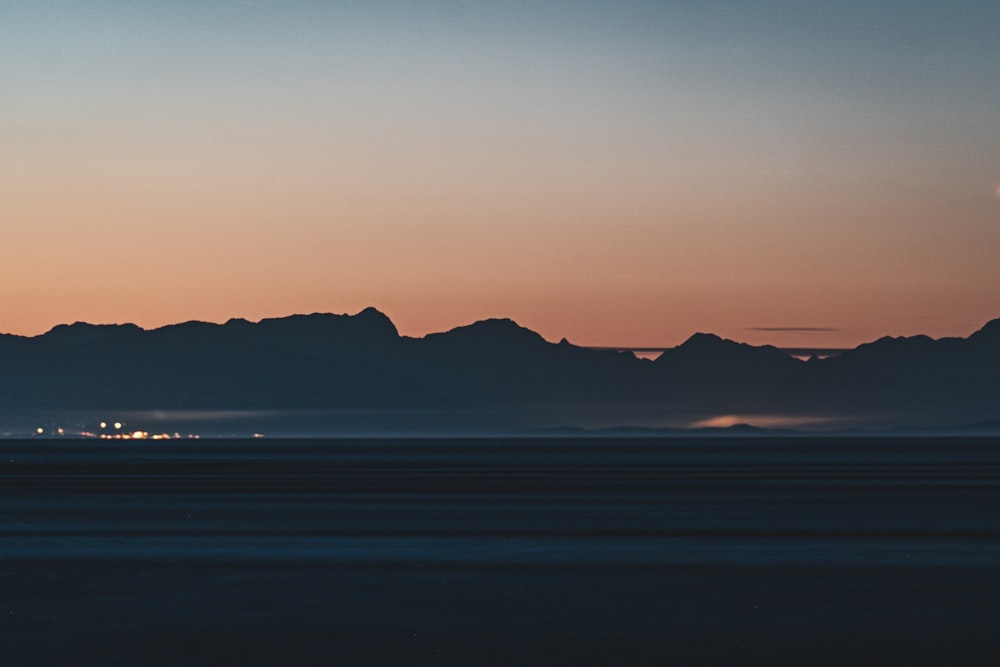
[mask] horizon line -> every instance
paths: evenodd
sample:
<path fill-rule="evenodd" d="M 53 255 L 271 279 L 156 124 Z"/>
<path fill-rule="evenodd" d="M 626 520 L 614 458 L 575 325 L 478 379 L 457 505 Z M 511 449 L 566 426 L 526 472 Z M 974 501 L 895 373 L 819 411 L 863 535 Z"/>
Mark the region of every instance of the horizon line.
<path fill-rule="evenodd" d="M 850 347 L 791 347 L 771 346 L 791 356 L 830 356 L 854 349 Z M 597 351 L 639 352 L 644 353 L 665 352 L 675 349 L 680 346 L 594 346 L 580 345 L 579 347 Z"/>

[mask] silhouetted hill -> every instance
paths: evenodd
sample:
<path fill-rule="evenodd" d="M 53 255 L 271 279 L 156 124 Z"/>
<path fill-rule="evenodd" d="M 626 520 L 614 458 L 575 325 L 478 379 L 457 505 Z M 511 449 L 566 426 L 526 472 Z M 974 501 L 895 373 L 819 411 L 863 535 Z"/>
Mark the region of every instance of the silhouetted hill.
<path fill-rule="evenodd" d="M 773 346 L 754 346 L 721 338 L 713 334 L 697 333 L 677 347 L 664 352 L 655 361 L 656 366 L 664 372 L 675 377 L 682 377 L 691 382 L 714 385 L 720 380 L 728 383 L 738 379 L 742 381 L 757 381 L 761 379 L 770 379 L 777 375 L 785 380 L 802 367 L 802 363 Z"/>
<path fill-rule="evenodd" d="M 70 325 L 62 324 L 55 327 L 40 337 L 51 342 L 71 344 L 88 343 L 93 341 L 141 331 L 139 327 L 133 324 L 115 324 L 97 325 L 79 322 Z"/>
<path fill-rule="evenodd" d="M 718 416 L 752 425 L 818 424 L 824 427 L 912 425 L 916 427 L 991 421 L 1000 413 L 1000 320 L 994 320 L 967 338 L 885 337 L 830 358 L 802 362 L 771 346 L 751 346 L 700 332 L 651 362 L 622 352 L 581 348 L 564 340 L 554 344 L 509 319 L 490 319 L 419 338 L 402 337 L 387 316 L 371 307 L 355 315 L 316 314 L 266 319 L 256 323 L 236 318 L 221 325 L 193 321 L 146 331 L 134 325 L 64 324 L 34 338 L 0 335 L 0 423 L 18 424 L 41 415 L 73 415 L 83 424 L 94 414 L 121 411 L 157 415 L 166 423 L 180 415 L 224 415 L 228 429 L 250 424 L 289 433 L 309 423 L 309 433 L 507 431 L 545 426 L 672 428 L 690 426 Z"/>
<path fill-rule="evenodd" d="M 969 338 L 972 343 L 991 342 L 994 344 L 1000 343 L 1000 318 L 989 321 L 979 330 L 973 333 Z"/>
<path fill-rule="evenodd" d="M 290 335 L 271 336 L 272 321 L 263 323 L 262 343 L 237 327 L 199 322 L 188 322 L 147 331 L 133 326 L 112 329 L 74 325 L 72 335 L 45 335 L 27 341 L 17 353 L 3 360 L 7 372 L 0 390 L 0 399 L 7 408 L 61 410 L 125 409 L 132 410 L 175 410 L 348 409 L 376 409 L 425 406 L 431 397 L 425 386 L 413 384 L 392 369 L 366 365 L 349 358 L 341 361 L 311 353 L 314 342 L 295 318 L 290 318 Z"/>
<path fill-rule="evenodd" d="M 1000 318 L 988 323 L 982 328 L 970 336 L 967 343 L 973 354 L 981 364 L 983 368 L 995 368 L 1000 367 Z"/>
<path fill-rule="evenodd" d="M 636 393 L 630 384 L 639 381 L 638 367 L 645 365 L 630 354 L 611 351 L 595 351 L 575 346 L 565 341 L 558 344 L 548 342 L 538 334 L 507 319 L 489 319 L 423 338 L 407 340 L 401 365 L 439 390 L 447 392 L 458 390 L 461 394 L 504 404 L 588 404 L 603 399 L 614 391 L 623 396 Z"/>
<path fill-rule="evenodd" d="M 400 339 L 397 329 L 388 317 L 374 308 L 368 308 L 353 316 L 329 314 L 295 315 L 289 317 L 266 319 L 254 324 L 241 318 L 230 320 L 223 326 L 235 334 L 255 343 L 330 359 L 355 359 L 381 355 L 394 350 Z"/>
<path fill-rule="evenodd" d="M 724 339 L 712 334 L 697 333 L 677 347 L 666 351 L 654 362 L 663 383 L 673 389 L 673 402 L 697 411 L 703 405 L 713 405 L 715 413 L 769 412 L 772 406 L 786 402 L 788 393 L 807 373 L 806 364 L 771 346 L 753 346 Z"/>

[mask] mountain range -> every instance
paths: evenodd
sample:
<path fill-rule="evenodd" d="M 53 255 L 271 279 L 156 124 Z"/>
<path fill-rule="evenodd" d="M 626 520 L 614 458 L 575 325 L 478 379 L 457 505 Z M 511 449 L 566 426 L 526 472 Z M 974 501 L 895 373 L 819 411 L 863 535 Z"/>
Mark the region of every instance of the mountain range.
<path fill-rule="evenodd" d="M 419 338 L 401 336 L 388 316 L 370 307 L 354 315 L 314 314 L 250 321 L 235 318 L 223 324 L 189 322 L 148 330 L 132 325 L 62 324 L 37 337 L 0 335 L 0 433 L 17 435 L 32 431 L 94 432 L 99 421 L 127 422 L 126 428 L 240 435 L 256 432 L 279 435 L 516 433 L 554 427 L 597 429 L 616 427 L 663 428 L 727 427 L 739 424 L 808 430 L 927 428 L 993 422 L 1000 418 L 1000 318 L 965 338 L 886 337 L 830 357 L 800 360 L 772 346 L 751 346 L 700 332 L 651 361 L 623 351 L 590 349 L 562 341 L 554 343 L 508 319 L 490 319 Z"/>

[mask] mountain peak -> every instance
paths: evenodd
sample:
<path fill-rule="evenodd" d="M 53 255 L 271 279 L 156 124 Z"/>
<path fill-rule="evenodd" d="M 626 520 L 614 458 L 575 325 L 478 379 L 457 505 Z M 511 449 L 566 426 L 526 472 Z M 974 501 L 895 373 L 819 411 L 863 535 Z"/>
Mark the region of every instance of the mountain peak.
<path fill-rule="evenodd" d="M 398 330 L 388 315 L 373 307 L 369 306 L 364 309 L 353 316 L 353 318 L 370 323 L 373 325 L 392 330 L 393 336 L 398 337 Z"/>
<path fill-rule="evenodd" d="M 779 356 L 787 356 L 777 348 L 769 345 L 757 346 L 724 338 L 714 334 L 698 332 L 694 334 L 673 350 L 688 353 L 733 353 L 737 352 L 768 355 L 774 357 Z"/>
<path fill-rule="evenodd" d="M 693 335 L 680 345 L 665 352 L 657 358 L 655 363 L 662 366 L 699 368 L 714 366 L 735 368 L 749 365 L 754 368 L 775 364 L 786 365 L 790 362 L 795 364 L 799 362 L 773 346 L 756 346 L 723 338 L 714 334 L 698 332 Z"/>
<path fill-rule="evenodd" d="M 735 342 L 722 338 L 716 334 L 700 332 L 696 332 L 678 347 L 689 347 L 708 346 L 728 343 L 731 344 L 736 344 Z"/>
<path fill-rule="evenodd" d="M 389 317 L 373 307 L 368 307 L 353 315 L 315 312 L 263 319 L 255 323 L 242 318 L 233 318 L 226 322 L 225 326 L 247 334 L 268 337 L 272 335 L 281 335 L 305 336 L 318 340 L 330 340 L 347 337 L 353 339 L 360 337 L 371 337 L 395 339 L 399 336 L 398 331 Z"/>
<path fill-rule="evenodd" d="M 376 316 L 374 317 L 384 318 L 388 319 L 388 316 L 380 311 L 376 307 L 368 306 L 356 314 L 355 317 L 363 316 L 367 317 Z"/>
<path fill-rule="evenodd" d="M 970 336 L 970 340 L 982 341 L 987 340 L 1000 342 L 1000 318 L 987 322 L 982 328 L 981 328 Z"/>
<path fill-rule="evenodd" d="M 461 345 L 483 346 L 484 349 L 498 345 L 531 345 L 547 343 L 540 334 L 518 324 L 510 318 L 490 318 L 478 321 L 471 324 L 457 327 L 446 332 L 437 334 L 430 334 L 424 339 L 442 341 L 446 340 L 456 342 Z"/>
<path fill-rule="evenodd" d="M 520 325 L 510 318 L 487 318 L 489 319 L 480 320 L 466 326 L 454 329 L 451 331 L 463 331 L 480 333 L 492 335 L 509 335 L 530 336 L 534 338 L 542 339 L 540 335 L 533 331 Z"/>
<path fill-rule="evenodd" d="M 136 324 L 92 324 L 78 321 L 72 324 L 59 324 L 40 336 L 43 340 L 65 344 L 76 344 L 87 343 L 123 334 L 143 331 Z"/>

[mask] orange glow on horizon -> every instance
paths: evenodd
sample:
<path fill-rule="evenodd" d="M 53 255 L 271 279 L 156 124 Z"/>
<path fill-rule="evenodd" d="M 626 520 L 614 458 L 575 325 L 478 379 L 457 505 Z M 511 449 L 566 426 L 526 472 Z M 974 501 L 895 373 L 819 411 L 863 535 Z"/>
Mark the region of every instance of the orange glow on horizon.
<path fill-rule="evenodd" d="M 793 415 L 749 415 L 727 414 L 712 417 L 692 422 L 688 427 L 693 428 L 728 428 L 739 425 L 747 425 L 762 428 L 787 428 L 817 426 L 837 421 L 836 419 L 828 417 Z"/>

